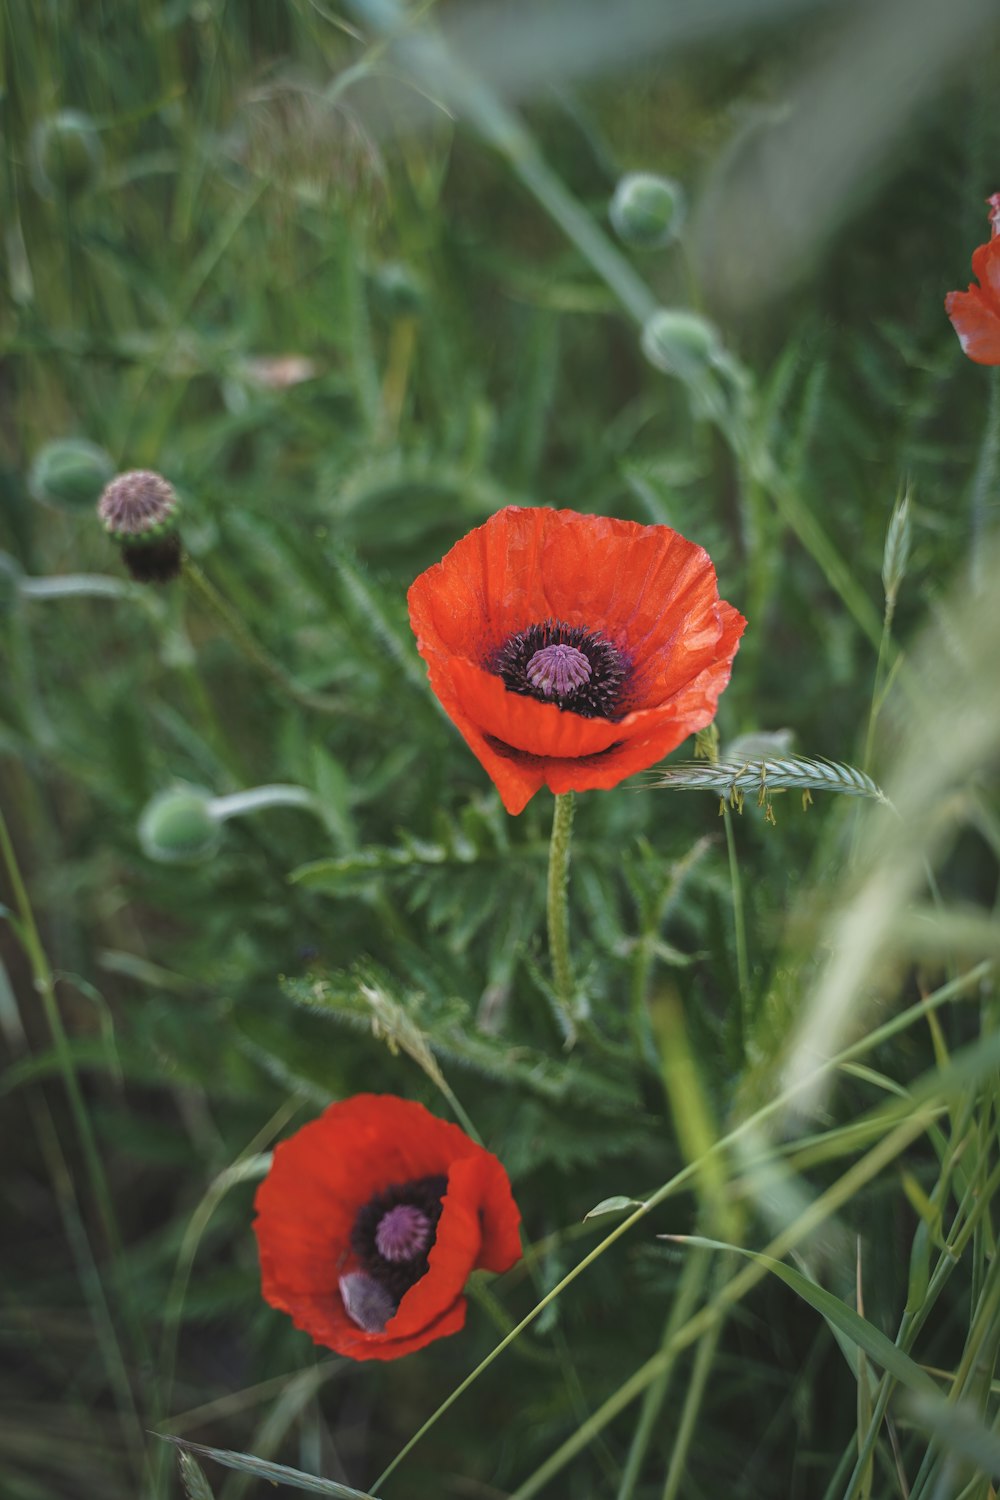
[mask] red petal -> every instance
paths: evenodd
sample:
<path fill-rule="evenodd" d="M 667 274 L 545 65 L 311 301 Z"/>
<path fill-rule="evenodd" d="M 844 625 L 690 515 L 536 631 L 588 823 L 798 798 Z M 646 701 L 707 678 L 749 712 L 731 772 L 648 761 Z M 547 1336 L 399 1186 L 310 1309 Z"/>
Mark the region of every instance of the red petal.
<path fill-rule="evenodd" d="M 985 365 L 1000 365 L 1000 314 L 986 298 L 978 287 L 972 285 L 967 292 L 950 292 L 945 299 L 945 308 L 959 338 L 963 351 L 972 361 Z"/>
<path fill-rule="evenodd" d="M 993 238 L 989 242 L 976 248 L 972 255 L 972 270 L 981 285 L 985 299 L 1000 313 L 1000 248 L 1000 240 Z"/>
<path fill-rule="evenodd" d="M 994 237 L 987 244 L 977 247 L 972 256 L 972 269 L 982 286 L 970 285 L 966 292 L 950 292 L 945 299 L 946 311 L 956 330 L 964 353 L 975 362 L 986 365 L 1000 364 L 1000 238 Z M 992 207 L 998 195 L 989 201 Z M 996 236 L 995 221 L 992 227 Z"/>

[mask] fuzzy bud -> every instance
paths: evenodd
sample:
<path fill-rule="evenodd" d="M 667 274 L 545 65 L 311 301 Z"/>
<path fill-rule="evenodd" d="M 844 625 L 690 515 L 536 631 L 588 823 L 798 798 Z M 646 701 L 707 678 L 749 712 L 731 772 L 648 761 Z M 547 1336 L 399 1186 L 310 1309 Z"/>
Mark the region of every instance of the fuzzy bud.
<path fill-rule="evenodd" d="M 425 293 L 421 280 L 410 266 L 404 263 L 394 261 L 384 263 L 372 274 L 372 289 L 374 302 L 387 316 L 397 318 L 418 316 L 424 309 Z"/>
<path fill-rule="evenodd" d="M 103 488 L 114 475 L 114 465 L 110 456 L 100 447 L 84 439 L 62 439 L 45 444 L 35 456 L 28 478 L 29 491 L 36 501 L 71 510 L 84 510 L 93 506 Z"/>
<path fill-rule="evenodd" d="M 216 851 L 220 838 L 218 822 L 213 814 L 211 794 L 192 785 L 178 784 L 155 796 L 142 813 L 139 825 L 139 838 L 142 849 L 148 858 L 160 863 L 194 864 L 210 858 Z"/>
<path fill-rule="evenodd" d="M 88 116 L 77 111 L 66 110 L 40 122 L 34 129 L 31 146 L 32 178 L 37 191 L 50 200 L 58 197 L 73 198 L 93 187 L 99 179 L 103 164 L 103 151 L 96 127 Z"/>
<path fill-rule="evenodd" d="M 613 228 L 624 243 L 639 249 L 661 248 L 679 235 L 685 216 L 685 200 L 683 190 L 674 180 L 651 173 L 637 172 L 626 175 L 619 181 L 609 208 L 609 215 Z"/>
<path fill-rule="evenodd" d="M 708 366 L 714 364 L 723 353 L 720 337 L 713 325 L 696 314 L 681 310 L 661 308 L 651 315 L 642 330 L 641 345 L 646 358 L 658 369 L 688 381 L 696 379 L 703 374 Z"/>
<path fill-rule="evenodd" d="M 97 505 L 99 518 L 108 536 L 120 546 L 123 559 L 133 579 L 140 582 L 167 582 L 180 572 L 182 553 L 177 528 L 179 505 L 174 488 L 159 474 L 146 470 L 133 470 L 119 475 L 106 486 Z"/>

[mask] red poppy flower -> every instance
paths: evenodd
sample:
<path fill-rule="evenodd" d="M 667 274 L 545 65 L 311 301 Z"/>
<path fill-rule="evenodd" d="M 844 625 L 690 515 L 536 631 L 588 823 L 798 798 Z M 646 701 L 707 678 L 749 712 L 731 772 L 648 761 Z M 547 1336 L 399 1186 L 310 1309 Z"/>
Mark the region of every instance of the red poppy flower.
<path fill-rule="evenodd" d="M 727 683 L 745 619 L 718 595 L 716 574 L 707 552 L 670 529 L 548 508 L 506 507 L 457 543 L 443 559 L 416 579 L 408 594 L 411 623 L 436 696 L 496 785 L 507 810 L 516 815 L 544 784 L 556 793 L 610 787 L 656 762 L 714 717 L 718 698 Z"/>
<path fill-rule="evenodd" d="M 972 254 L 972 269 L 980 285 L 971 284 L 966 292 L 952 291 L 945 298 L 946 312 L 956 330 L 964 353 L 974 362 L 986 365 L 1000 365 L 1000 194 L 994 194 L 987 201 L 990 207 L 991 239 L 987 244 L 978 247 Z"/>
<path fill-rule="evenodd" d="M 257 1192 L 255 1229 L 261 1262 L 263 1296 L 318 1343 L 354 1359 L 391 1359 L 409 1353 L 464 1326 L 466 1307 L 463 1289 L 472 1270 L 506 1271 L 520 1258 L 519 1216 L 502 1163 L 456 1126 L 436 1118 L 419 1104 L 388 1095 L 359 1095 L 330 1106 L 322 1116 L 276 1147 L 272 1167 Z"/>

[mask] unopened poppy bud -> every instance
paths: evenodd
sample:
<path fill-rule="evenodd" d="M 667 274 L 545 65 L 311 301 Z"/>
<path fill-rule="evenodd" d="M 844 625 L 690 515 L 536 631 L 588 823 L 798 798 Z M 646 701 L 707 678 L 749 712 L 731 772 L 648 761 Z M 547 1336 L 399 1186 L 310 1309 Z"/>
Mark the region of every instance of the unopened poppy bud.
<path fill-rule="evenodd" d="M 45 444 L 35 456 L 28 478 L 28 487 L 33 498 L 41 503 L 73 510 L 88 509 L 94 505 L 103 488 L 114 475 L 114 465 L 110 456 L 100 447 L 84 439 L 62 439 Z"/>
<path fill-rule="evenodd" d="M 717 330 L 706 320 L 688 311 L 662 308 L 651 315 L 642 330 L 641 345 L 646 358 L 656 367 L 683 380 L 692 380 L 704 373 L 706 367 L 716 362 L 723 352 Z"/>
<path fill-rule="evenodd" d="M 678 236 L 685 217 L 685 200 L 683 190 L 674 180 L 651 173 L 637 172 L 626 175 L 619 181 L 609 208 L 609 216 L 615 232 L 628 245 L 644 249 L 662 247 Z"/>
<path fill-rule="evenodd" d="M 372 275 L 372 288 L 375 302 L 388 316 L 397 318 L 418 316 L 423 310 L 426 292 L 420 279 L 410 266 L 401 262 L 387 262 L 378 268 Z"/>
<path fill-rule="evenodd" d="M 220 839 L 219 824 L 214 814 L 211 795 L 199 787 L 179 784 L 158 794 L 145 808 L 139 822 L 139 840 L 146 857 L 161 863 L 191 864 L 201 862 L 215 853 Z"/>
<path fill-rule="evenodd" d="M 67 109 L 41 122 L 35 128 L 32 138 L 32 177 L 37 191 L 46 198 L 75 197 L 94 186 L 99 179 L 103 163 L 103 151 L 98 132 L 92 120 L 86 114 Z"/>
<path fill-rule="evenodd" d="M 179 504 L 174 488 L 159 474 L 145 470 L 133 470 L 119 475 L 106 486 L 98 503 L 98 515 L 108 536 L 120 545 L 122 557 L 132 578 L 140 582 L 167 582 L 180 573 L 182 552 L 177 527 Z"/>

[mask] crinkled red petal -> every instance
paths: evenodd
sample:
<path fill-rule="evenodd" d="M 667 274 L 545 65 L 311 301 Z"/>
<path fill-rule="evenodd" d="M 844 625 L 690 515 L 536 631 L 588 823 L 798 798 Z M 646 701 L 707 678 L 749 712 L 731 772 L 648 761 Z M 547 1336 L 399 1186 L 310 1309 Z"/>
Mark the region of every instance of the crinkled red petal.
<path fill-rule="evenodd" d="M 967 292 L 950 292 L 945 299 L 945 308 L 959 338 L 963 352 L 973 361 L 985 365 L 1000 365 L 1000 312 L 978 287 L 972 285 Z M 1000 246 L 1000 238 L 995 243 Z"/>
<path fill-rule="evenodd" d="M 437 697 L 499 789 L 507 811 L 517 813 L 544 784 L 556 792 L 614 787 L 625 777 L 654 763 L 714 716 L 718 696 L 728 682 L 744 619 L 718 596 L 715 571 L 706 552 L 667 528 L 553 510 L 507 507 L 456 544 L 442 561 L 417 578 L 409 593 L 411 621 Z M 493 653 L 512 633 L 550 618 L 602 632 L 631 662 L 629 711 L 618 721 L 584 717 L 510 690 L 487 666 Z"/>
<path fill-rule="evenodd" d="M 992 237 L 989 242 L 976 248 L 972 255 L 972 267 L 973 273 L 979 282 L 985 297 L 1000 312 L 1000 240 Z"/>
<path fill-rule="evenodd" d="M 464 1285 L 472 1268 L 507 1269 L 520 1256 L 519 1217 L 502 1164 L 456 1126 L 435 1117 L 418 1104 L 391 1096 L 361 1095 L 332 1105 L 322 1116 L 276 1148 L 271 1170 L 257 1192 L 255 1229 L 260 1253 L 263 1296 L 321 1344 L 354 1358 L 396 1358 L 460 1328 L 465 1317 Z M 347 1316 L 339 1291 L 339 1276 L 356 1268 L 349 1238 L 359 1209 L 375 1194 L 402 1181 L 439 1174 L 449 1179 L 427 1273 L 405 1295 L 383 1334 L 366 1334 Z"/>

